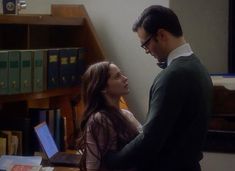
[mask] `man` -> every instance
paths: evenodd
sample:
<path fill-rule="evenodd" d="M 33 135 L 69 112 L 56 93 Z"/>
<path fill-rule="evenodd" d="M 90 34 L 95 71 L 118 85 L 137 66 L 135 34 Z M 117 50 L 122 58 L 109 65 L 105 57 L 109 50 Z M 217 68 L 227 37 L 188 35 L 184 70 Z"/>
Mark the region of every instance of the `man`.
<path fill-rule="evenodd" d="M 208 120 L 211 111 L 212 91 L 212 83 L 209 74 L 192 51 L 189 44 L 185 41 L 179 21 L 175 13 L 170 9 L 162 6 L 154 5 L 145 9 L 133 27 L 133 31 L 137 33 L 141 43 L 141 47 L 145 50 L 146 53 L 151 55 L 158 60 L 158 65 L 164 69 L 156 76 L 151 88 L 149 100 L 149 108 L 146 121 L 143 127 L 143 131 L 120 151 L 116 153 L 111 153 L 106 156 L 106 163 L 110 168 L 117 169 L 124 169 L 134 167 L 142 171 L 201 171 L 199 162 L 202 158 L 202 149 L 207 130 Z"/>

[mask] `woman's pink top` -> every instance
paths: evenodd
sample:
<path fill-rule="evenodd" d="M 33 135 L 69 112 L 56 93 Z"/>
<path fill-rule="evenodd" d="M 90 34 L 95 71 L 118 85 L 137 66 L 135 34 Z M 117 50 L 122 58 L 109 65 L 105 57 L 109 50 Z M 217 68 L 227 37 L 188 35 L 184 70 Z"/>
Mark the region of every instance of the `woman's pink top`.
<path fill-rule="evenodd" d="M 88 126 L 86 131 L 87 131 L 86 139 L 88 147 L 86 149 L 87 153 L 86 154 L 86 165 L 87 171 L 91 170 L 94 171 L 109 171 L 111 171 L 105 168 L 102 168 L 99 170 L 100 166 L 100 156 L 102 156 L 102 154 L 99 154 L 94 138 L 91 133 L 90 128 L 90 126 Z M 115 150 L 113 151 L 117 150 L 117 135 L 112 126 L 109 127 L 109 131 L 110 135 L 108 142 L 108 145 L 104 143 L 104 131 L 99 131 L 99 135 L 95 135 L 98 140 L 102 150 Z M 142 126 L 141 125 L 130 111 L 126 110 L 122 110 L 122 113 L 130 122 L 132 124 L 137 128 L 137 130 L 141 131 Z M 96 119 L 101 120 L 101 116 L 102 114 L 98 112 L 98 113 L 95 114 Z M 87 124 L 89 125 L 92 124 L 95 124 L 90 118 Z M 109 120 L 111 126 L 112 125 L 110 121 Z M 95 156 L 96 154 L 98 157 L 98 158 Z M 133 170 L 134 169 L 130 170 L 133 171 Z"/>

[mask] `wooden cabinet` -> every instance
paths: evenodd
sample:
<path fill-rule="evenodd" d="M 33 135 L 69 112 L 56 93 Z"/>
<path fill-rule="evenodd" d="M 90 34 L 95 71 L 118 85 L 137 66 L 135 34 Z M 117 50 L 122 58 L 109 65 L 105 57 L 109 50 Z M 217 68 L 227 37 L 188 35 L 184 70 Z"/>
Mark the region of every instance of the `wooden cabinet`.
<path fill-rule="evenodd" d="M 56 48 L 73 47 L 83 47 L 86 49 L 85 58 L 85 63 L 88 65 L 95 62 L 100 61 L 105 59 L 105 54 L 99 42 L 89 17 L 86 12 L 85 8 L 81 5 L 51 5 L 51 15 L 28 15 L 8 16 L 0 15 L 0 50 L 6 50 L 17 49 L 21 50 L 28 49 Z M 48 90 L 42 92 L 10 95 L 0 95 L 0 115 L 4 113 L 10 113 L 17 111 L 16 114 L 20 112 L 27 112 L 28 109 L 33 107 L 48 108 L 60 108 L 62 115 L 67 117 L 67 132 L 68 138 L 73 132 L 72 119 L 70 102 L 73 97 L 80 94 L 80 86 L 69 88 L 60 88 Z M 81 104 L 78 104 L 78 109 L 77 111 L 78 115 L 82 112 Z"/>
<path fill-rule="evenodd" d="M 206 152 L 207 151 L 218 152 L 235 153 L 235 99 L 235 92 L 234 90 L 230 90 L 226 88 L 223 86 L 214 86 L 214 90 L 212 114 L 209 124 L 209 130 L 207 135 L 207 139 L 205 147 Z"/>

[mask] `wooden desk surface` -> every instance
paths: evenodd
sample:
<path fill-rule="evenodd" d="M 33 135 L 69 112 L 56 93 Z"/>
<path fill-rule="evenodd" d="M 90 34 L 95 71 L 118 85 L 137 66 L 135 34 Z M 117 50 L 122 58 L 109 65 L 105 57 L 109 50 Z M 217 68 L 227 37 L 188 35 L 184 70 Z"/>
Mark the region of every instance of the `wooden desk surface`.
<path fill-rule="evenodd" d="M 79 168 L 67 167 L 54 167 L 54 170 L 52 171 L 80 171 L 80 169 Z"/>

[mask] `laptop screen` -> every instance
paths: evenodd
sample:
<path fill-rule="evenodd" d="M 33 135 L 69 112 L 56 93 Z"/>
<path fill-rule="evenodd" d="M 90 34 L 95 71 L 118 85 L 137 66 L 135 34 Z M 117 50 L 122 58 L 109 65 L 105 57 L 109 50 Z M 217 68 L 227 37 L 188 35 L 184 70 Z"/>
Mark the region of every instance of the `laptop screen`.
<path fill-rule="evenodd" d="M 58 152 L 58 149 L 52 136 L 46 123 L 47 122 L 44 122 L 40 124 L 35 127 L 34 128 L 40 142 L 42 147 L 44 150 L 48 158 L 52 158 L 51 157 Z"/>

